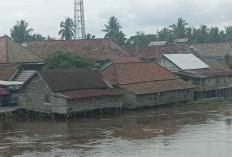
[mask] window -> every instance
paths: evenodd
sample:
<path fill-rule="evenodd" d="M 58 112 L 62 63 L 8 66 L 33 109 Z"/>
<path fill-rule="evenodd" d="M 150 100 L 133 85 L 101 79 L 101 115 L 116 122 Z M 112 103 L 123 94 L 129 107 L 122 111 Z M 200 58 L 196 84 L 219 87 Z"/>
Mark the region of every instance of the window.
<path fill-rule="evenodd" d="M 51 99 L 49 95 L 44 95 L 44 103 L 51 103 Z"/>

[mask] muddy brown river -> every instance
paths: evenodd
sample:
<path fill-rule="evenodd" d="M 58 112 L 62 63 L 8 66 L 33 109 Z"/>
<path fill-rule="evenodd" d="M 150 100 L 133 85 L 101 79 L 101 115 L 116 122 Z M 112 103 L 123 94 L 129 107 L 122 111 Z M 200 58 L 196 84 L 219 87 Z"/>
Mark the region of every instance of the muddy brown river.
<path fill-rule="evenodd" d="M 78 156 L 83 157 L 232 157 L 232 103 L 217 103 L 219 104 L 189 105 L 171 107 L 153 108 L 135 111 L 126 111 L 85 118 L 81 118 L 73 120 L 25 121 L 0 121 L 0 157 L 10 156 L 25 157 L 35 156 L 44 157 L 74 157 Z"/>

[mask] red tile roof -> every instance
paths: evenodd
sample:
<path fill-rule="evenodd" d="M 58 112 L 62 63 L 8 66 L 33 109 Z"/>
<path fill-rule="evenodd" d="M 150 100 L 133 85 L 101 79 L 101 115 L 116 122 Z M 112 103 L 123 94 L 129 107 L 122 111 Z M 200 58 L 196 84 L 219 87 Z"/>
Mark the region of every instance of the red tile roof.
<path fill-rule="evenodd" d="M 19 67 L 19 65 L 12 65 L 4 64 L 0 64 L 0 80 L 7 81 L 8 81 L 13 74 Z"/>
<path fill-rule="evenodd" d="M 125 57 L 130 55 L 130 54 L 120 47 L 111 41 L 107 39 L 86 39 L 84 40 L 72 40 L 66 41 L 62 40 L 46 41 L 26 42 L 22 44 L 24 46 L 30 50 L 34 52 L 39 56 L 44 59 L 46 59 L 48 55 L 52 53 L 56 50 L 59 49 L 69 51 L 76 53 L 80 55 L 86 55 L 93 58 L 100 60 L 105 60 L 112 57 Z"/>
<path fill-rule="evenodd" d="M 143 61 L 136 57 L 121 57 L 117 58 L 109 58 L 108 60 L 112 61 L 112 62 L 117 64 L 120 63 L 132 63 L 136 62 L 134 63 L 139 62 L 143 62 Z"/>
<path fill-rule="evenodd" d="M 71 100 L 83 98 L 95 97 L 96 99 L 96 97 L 109 96 L 119 96 L 123 95 L 122 93 L 116 90 L 102 89 L 88 89 L 84 90 L 78 90 L 70 91 L 60 92 L 60 94 L 65 96 L 66 98 L 67 96 L 67 99 Z"/>
<path fill-rule="evenodd" d="M 0 37 L 0 63 L 4 64 L 11 63 L 36 63 L 44 61 L 38 56 L 34 53 L 25 48 L 19 44 L 13 41 L 8 37 Z"/>
<path fill-rule="evenodd" d="M 124 64 L 114 64 L 102 71 L 103 76 L 109 80 L 111 84 L 115 85 L 119 84 L 120 85 L 124 84 L 128 84 L 144 82 L 152 81 L 163 80 L 177 79 L 178 77 L 160 66 L 155 63 L 128 63 Z"/>
<path fill-rule="evenodd" d="M 195 86 L 191 85 L 191 84 L 179 79 L 175 79 L 177 80 L 169 80 L 161 81 L 145 82 L 133 84 L 121 85 L 119 85 L 120 88 L 125 89 L 125 90 L 137 95 L 140 95 L 152 93 L 157 93 L 169 91 L 181 90 L 195 88 Z"/>

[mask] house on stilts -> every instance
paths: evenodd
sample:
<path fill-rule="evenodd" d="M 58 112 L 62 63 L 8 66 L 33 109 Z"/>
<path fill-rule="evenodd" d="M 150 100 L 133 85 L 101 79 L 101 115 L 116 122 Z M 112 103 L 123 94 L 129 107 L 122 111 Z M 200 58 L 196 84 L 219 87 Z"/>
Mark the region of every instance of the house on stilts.
<path fill-rule="evenodd" d="M 118 108 L 122 108 L 122 94 L 120 91 L 113 89 L 110 83 L 105 79 L 103 77 L 99 71 L 93 70 L 40 70 L 35 73 L 23 86 L 19 92 L 19 107 L 27 110 L 51 114 L 56 114 L 68 116 L 76 113 L 87 112 L 95 110 L 107 109 Z"/>
<path fill-rule="evenodd" d="M 123 98 L 123 108 L 136 108 L 141 107 L 161 105 L 168 104 L 172 104 L 191 101 L 194 99 L 194 95 L 193 90 L 195 86 L 180 79 L 177 75 L 173 74 L 164 68 L 155 63 L 149 62 L 138 62 L 138 60 L 134 61 L 128 58 L 128 62 L 123 58 L 121 63 L 119 58 L 116 63 L 115 59 L 110 62 L 112 63 L 106 62 L 107 65 L 103 65 L 103 68 L 101 68 L 101 72 L 104 77 L 116 88 L 120 90 L 124 93 Z"/>
<path fill-rule="evenodd" d="M 195 99 L 207 98 L 220 97 L 222 96 L 227 97 L 231 96 L 232 92 L 232 73 L 225 68 L 224 70 L 218 67 L 212 67 L 212 68 L 206 64 L 198 58 L 192 54 L 165 54 L 157 60 L 157 63 L 161 66 L 174 73 L 180 76 L 180 78 L 193 84 L 199 87 L 195 89 Z"/>

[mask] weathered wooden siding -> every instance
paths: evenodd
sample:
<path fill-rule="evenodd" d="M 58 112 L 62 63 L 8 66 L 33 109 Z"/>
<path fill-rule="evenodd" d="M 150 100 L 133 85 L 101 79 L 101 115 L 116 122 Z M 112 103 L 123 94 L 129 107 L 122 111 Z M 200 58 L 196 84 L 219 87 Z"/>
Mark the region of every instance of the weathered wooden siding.
<path fill-rule="evenodd" d="M 128 95 L 130 104 L 128 105 L 127 106 L 124 98 L 124 107 L 127 108 L 135 108 L 139 107 L 152 106 L 168 104 L 172 104 L 184 102 L 193 101 L 194 99 L 194 93 L 192 89 L 187 90 L 171 91 L 168 92 L 158 93 L 143 95 L 137 95 L 137 96 L 130 94 Z"/>
<path fill-rule="evenodd" d="M 100 109 L 113 108 L 121 108 L 123 103 L 122 98 L 121 96 L 106 96 L 108 97 L 90 98 L 86 98 L 82 99 L 74 100 L 67 101 L 68 106 L 67 107 L 68 113 L 82 112 L 86 112 L 88 111 Z"/>
<path fill-rule="evenodd" d="M 49 113 L 52 111 L 52 103 L 53 105 L 52 101 L 54 101 L 52 92 L 51 91 L 40 77 L 37 74 L 31 78 L 27 84 L 19 91 L 19 106 L 20 108 L 24 108 L 30 110 Z M 44 96 L 47 95 L 51 98 L 51 103 L 44 103 Z"/>
<path fill-rule="evenodd" d="M 162 56 L 161 58 L 157 60 L 157 64 L 158 64 L 163 67 L 170 71 L 174 72 L 177 71 L 182 70 L 174 64 L 169 60 L 166 58 Z"/>
<path fill-rule="evenodd" d="M 57 94 L 52 94 L 51 101 L 51 112 L 54 113 L 63 114 L 67 114 L 67 103 L 66 99 L 65 99 L 59 95 Z"/>
<path fill-rule="evenodd" d="M 217 77 L 207 78 L 202 82 L 204 83 L 203 86 L 205 86 L 206 91 L 211 90 L 223 89 L 227 88 L 231 88 L 232 86 L 232 78 L 227 76 L 223 76 L 225 77 Z"/>

